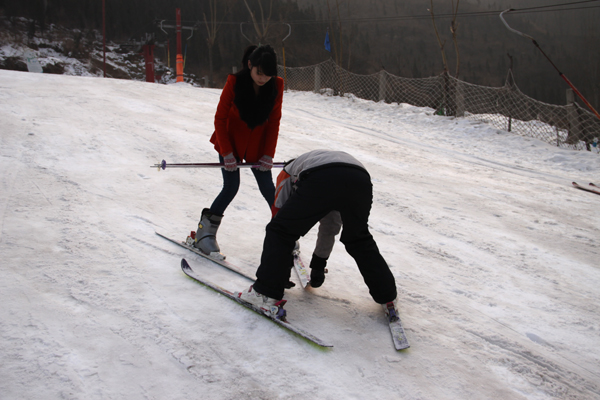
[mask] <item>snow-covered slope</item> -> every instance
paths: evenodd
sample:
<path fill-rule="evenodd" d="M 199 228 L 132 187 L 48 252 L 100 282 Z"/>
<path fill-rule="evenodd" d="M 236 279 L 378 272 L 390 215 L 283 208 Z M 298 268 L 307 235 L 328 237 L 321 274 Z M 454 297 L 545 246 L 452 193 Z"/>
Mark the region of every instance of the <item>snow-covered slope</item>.
<path fill-rule="evenodd" d="M 371 299 L 352 259 L 338 242 L 329 262 L 329 273 L 322 288 L 305 291 L 296 287 L 286 292 L 289 319 L 336 346 L 326 351 L 315 347 L 182 275 L 178 264 L 182 256 L 212 281 L 238 291 L 250 283 L 156 236 L 155 230 L 185 237 L 196 225 L 201 209 L 209 205 L 221 187 L 219 170 L 176 169 L 157 172 L 149 166 L 158 162 L 216 162 L 216 155 L 209 141 L 220 90 L 96 78 L 0 71 L 0 353 L 0 398 L 5 399 L 481 399 L 600 399 L 600 215 L 600 196 L 573 189 L 570 181 L 600 183 L 599 154 L 558 149 L 533 139 L 518 137 L 473 121 L 434 116 L 429 109 L 302 93 L 286 93 L 276 162 L 319 148 L 345 150 L 364 162 L 374 180 L 374 202 L 369 225 L 397 280 L 402 316 L 412 347 L 396 353 L 380 308 Z M 252 275 L 259 261 L 262 239 L 270 214 L 249 171 L 243 171 L 240 191 L 223 220 L 219 240 L 227 258 Z M 312 230 L 300 243 L 308 261 L 316 235 Z"/>

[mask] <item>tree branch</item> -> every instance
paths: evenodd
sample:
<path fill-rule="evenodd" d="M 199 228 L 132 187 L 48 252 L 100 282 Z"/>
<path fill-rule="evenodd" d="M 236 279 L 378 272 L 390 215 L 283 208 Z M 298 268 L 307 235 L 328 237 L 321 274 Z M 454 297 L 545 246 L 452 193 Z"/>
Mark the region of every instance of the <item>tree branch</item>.
<path fill-rule="evenodd" d="M 446 56 L 444 48 L 445 44 L 441 39 L 435 22 L 435 18 L 433 8 L 433 0 L 430 0 L 430 9 L 428 9 L 431 15 L 434 29 L 442 55 L 444 70 L 444 72 L 448 72 L 448 68 Z"/>
<path fill-rule="evenodd" d="M 456 22 L 459 4 L 460 0 L 457 0 L 456 4 L 456 8 L 454 8 L 454 0 L 452 0 L 453 18 L 451 23 L 451 27 L 450 29 L 452 34 L 454 46 L 456 54 L 456 67 L 455 76 L 457 79 L 459 74 L 460 60 L 460 56 L 457 39 L 457 35 L 458 23 Z"/>

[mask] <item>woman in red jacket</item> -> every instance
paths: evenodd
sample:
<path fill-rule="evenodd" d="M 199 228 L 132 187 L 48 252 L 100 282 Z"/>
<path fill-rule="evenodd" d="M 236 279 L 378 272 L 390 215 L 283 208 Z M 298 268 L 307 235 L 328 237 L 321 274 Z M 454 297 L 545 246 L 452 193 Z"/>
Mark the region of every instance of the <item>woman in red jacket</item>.
<path fill-rule="evenodd" d="M 277 57 L 272 47 L 268 45 L 258 46 L 250 46 L 245 50 L 242 62 L 243 68 L 240 72 L 229 76 L 222 92 L 215 116 L 215 130 L 210 140 L 219 155 L 219 159 L 222 164 L 223 188 L 210 207 L 203 210 L 196 235 L 195 246 L 206 254 L 219 258 L 224 258 L 217 243 L 216 234 L 225 210 L 237 193 L 240 183 L 240 175 L 237 163 L 244 161 L 251 163 L 259 163 L 259 168 L 251 168 L 260 190 L 269 207 L 273 204 L 275 189 L 272 178 L 271 169 L 278 139 L 284 84 L 283 79 L 277 76 Z"/>

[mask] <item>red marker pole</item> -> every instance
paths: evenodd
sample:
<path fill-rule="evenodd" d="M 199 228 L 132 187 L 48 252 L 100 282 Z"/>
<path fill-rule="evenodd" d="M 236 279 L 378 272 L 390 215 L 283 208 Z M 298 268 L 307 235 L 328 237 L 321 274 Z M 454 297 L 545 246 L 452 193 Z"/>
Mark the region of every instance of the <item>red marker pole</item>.
<path fill-rule="evenodd" d="M 183 75 L 183 61 L 181 39 L 181 33 L 182 29 L 181 20 L 181 11 L 178 7 L 176 10 L 176 22 L 177 44 L 176 69 L 176 82 L 184 82 Z"/>

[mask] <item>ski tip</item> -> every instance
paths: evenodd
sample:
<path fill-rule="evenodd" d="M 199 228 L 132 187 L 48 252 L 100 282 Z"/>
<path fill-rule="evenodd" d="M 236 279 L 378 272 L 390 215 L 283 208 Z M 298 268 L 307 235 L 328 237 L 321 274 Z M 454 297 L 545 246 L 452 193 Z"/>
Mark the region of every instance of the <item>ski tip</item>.
<path fill-rule="evenodd" d="M 191 270 L 191 268 L 185 258 L 182 258 L 181 263 L 181 268 L 185 270 Z"/>
<path fill-rule="evenodd" d="M 335 346 L 331 344 L 328 343 L 320 342 L 319 343 L 315 343 L 320 349 L 325 350 L 331 349 Z"/>

